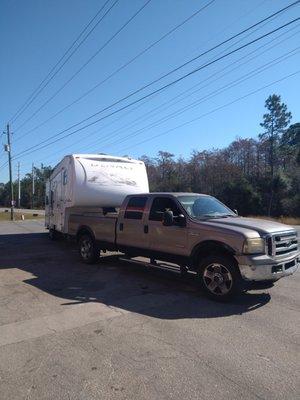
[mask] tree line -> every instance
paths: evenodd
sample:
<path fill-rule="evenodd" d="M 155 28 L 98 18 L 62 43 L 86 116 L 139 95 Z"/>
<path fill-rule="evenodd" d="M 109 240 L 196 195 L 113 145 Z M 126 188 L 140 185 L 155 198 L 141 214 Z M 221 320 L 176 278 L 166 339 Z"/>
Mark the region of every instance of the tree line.
<path fill-rule="evenodd" d="M 300 216 L 300 123 L 290 124 L 292 116 L 285 104 L 281 102 L 280 96 L 273 94 L 268 97 L 265 103 L 266 112 L 261 123 L 261 132 L 257 139 L 248 139 L 238 138 L 225 148 L 200 151 L 194 150 L 188 159 L 176 158 L 170 152 L 160 151 L 156 158 L 142 157 L 147 167 L 151 191 L 179 191 L 203 193 L 213 195 L 233 209 L 237 209 L 241 215 Z"/>
<path fill-rule="evenodd" d="M 52 166 L 47 166 L 41 165 L 40 168 L 34 167 L 32 172 L 27 174 L 20 180 L 20 184 L 21 194 L 20 204 L 22 208 L 29 208 L 40 209 L 44 208 L 45 194 L 45 187 L 47 179 L 50 177 L 52 170 Z M 0 206 L 10 207 L 10 185 L 8 181 L 6 184 L 0 182 Z M 18 200 L 18 184 L 17 180 L 13 182 L 13 188 L 15 205 L 19 207 Z"/>
<path fill-rule="evenodd" d="M 210 194 L 216 197 L 233 209 L 237 209 L 241 215 L 300 216 L 300 123 L 290 124 L 292 117 L 286 106 L 281 100 L 280 96 L 273 94 L 268 97 L 265 103 L 266 111 L 260 124 L 261 132 L 257 139 L 238 138 L 225 148 L 200 151 L 194 149 L 189 158 L 175 158 L 174 154 L 164 151 L 159 151 L 157 157 L 151 158 L 145 155 L 140 158 L 146 163 L 151 191 L 175 191 L 194 192 Z M 21 206 L 27 208 L 33 207 L 40 208 L 44 207 L 45 183 L 51 172 L 51 166 L 43 166 L 34 169 L 35 185 L 35 192 L 32 196 L 32 174 L 28 173 L 21 181 Z M 0 184 L 0 205 L 9 206 L 9 184 Z M 17 192 L 17 181 L 14 185 L 15 199 Z"/>

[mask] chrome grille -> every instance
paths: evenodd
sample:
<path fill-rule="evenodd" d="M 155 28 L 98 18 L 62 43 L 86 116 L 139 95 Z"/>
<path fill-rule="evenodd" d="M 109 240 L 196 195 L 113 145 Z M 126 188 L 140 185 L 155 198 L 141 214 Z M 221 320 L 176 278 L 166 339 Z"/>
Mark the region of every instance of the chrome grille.
<path fill-rule="evenodd" d="M 271 236 L 267 237 L 266 242 L 267 251 L 270 256 L 277 257 L 288 255 L 298 250 L 298 243 L 297 236 L 295 232 L 283 232 L 281 233 L 277 233 Z"/>

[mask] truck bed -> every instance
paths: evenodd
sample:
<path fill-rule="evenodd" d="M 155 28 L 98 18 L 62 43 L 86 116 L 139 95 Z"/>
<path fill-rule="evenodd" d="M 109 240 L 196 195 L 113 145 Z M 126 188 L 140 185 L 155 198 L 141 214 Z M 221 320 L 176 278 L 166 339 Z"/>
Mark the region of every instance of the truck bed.
<path fill-rule="evenodd" d="M 75 237 L 80 228 L 86 227 L 94 232 L 96 237 L 99 242 L 107 243 L 115 247 L 116 233 L 116 226 L 118 215 L 118 211 L 114 212 L 103 212 L 103 209 L 96 209 L 98 210 L 80 208 L 80 209 L 69 210 L 68 223 L 68 234 Z"/>

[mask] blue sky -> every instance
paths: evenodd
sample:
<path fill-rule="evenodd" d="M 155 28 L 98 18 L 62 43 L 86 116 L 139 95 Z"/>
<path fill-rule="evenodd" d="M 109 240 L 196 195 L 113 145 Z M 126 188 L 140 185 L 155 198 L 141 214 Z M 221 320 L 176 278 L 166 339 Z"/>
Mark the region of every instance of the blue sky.
<path fill-rule="evenodd" d="M 300 22 L 296 23 L 196 73 L 157 95 L 45 148 L 14 159 L 13 172 L 16 177 L 16 163 L 20 161 L 22 175 L 29 171 L 32 163 L 54 165 L 67 153 L 103 153 L 136 157 L 143 155 L 155 156 L 159 150 L 168 151 L 187 158 L 193 149 L 201 150 L 226 146 L 237 137 L 256 137 L 260 131 L 259 125 L 264 111 L 264 101 L 269 94 L 279 93 L 293 115 L 292 123 L 300 120 L 299 100 L 300 86 L 300 74 L 292 76 L 244 98 L 242 97 L 299 70 L 300 60 Z M 144 54 L 81 100 L 38 128 L 34 129 L 121 66 L 211 0 L 153 0 L 56 96 L 38 112 L 35 112 L 144 4 L 146 0 L 119 0 L 103 20 L 38 97 L 11 125 L 13 136 L 12 153 L 15 155 L 54 135 L 152 81 L 188 60 L 290 3 L 284 0 L 216 0 L 179 29 Z M 39 84 L 81 31 L 105 2 L 104 0 L 26 0 L 2 0 L 0 16 L 0 47 L 1 51 L 0 78 L 1 95 L 0 114 L 1 129 L 6 124 Z M 276 18 L 199 59 L 119 106 L 124 105 L 203 64 L 295 18 L 300 16 L 300 6 L 298 5 Z M 7 165 L 0 169 L 0 182 L 8 179 Z M 6 161 L 7 156 L 1 148 L 0 166 Z M 115 1 L 109 0 L 105 10 Z M 0 140 L 5 144 L 5 136 Z"/>

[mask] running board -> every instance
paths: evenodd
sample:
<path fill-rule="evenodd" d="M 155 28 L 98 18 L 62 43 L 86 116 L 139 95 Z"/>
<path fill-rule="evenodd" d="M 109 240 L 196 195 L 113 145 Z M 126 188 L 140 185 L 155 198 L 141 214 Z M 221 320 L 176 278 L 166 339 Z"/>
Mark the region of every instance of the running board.
<path fill-rule="evenodd" d="M 119 257 L 119 261 L 120 260 L 134 264 L 139 265 L 141 265 L 145 267 L 151 267 L 162 270 L 167 271 L 173 272 L 179 274 L 181 274 L 181 270 L 180 266 L 174 265 L 176 264 L 171 264 L 163 262 L 159 262 L 154 264 L 150 262 L 142 261 L 130 258 L 123 257 Z M 188 271 L 189 273 L 191 272 L 189 271 Z"/>

